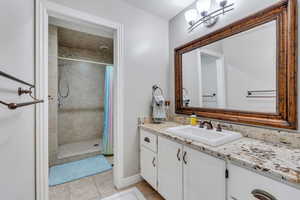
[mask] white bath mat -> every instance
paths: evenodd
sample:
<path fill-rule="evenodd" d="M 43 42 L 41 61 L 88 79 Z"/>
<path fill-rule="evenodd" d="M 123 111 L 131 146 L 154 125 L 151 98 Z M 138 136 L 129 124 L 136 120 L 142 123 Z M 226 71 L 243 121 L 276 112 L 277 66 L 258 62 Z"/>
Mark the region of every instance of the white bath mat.
<path fill-rule="evenodd" d="M 115 194 L 109 197 L 102 199 L 105 200 L 146 200 L 142 193 L 135 187 L 133 188 L 132 188 L 128 190 Z"/>

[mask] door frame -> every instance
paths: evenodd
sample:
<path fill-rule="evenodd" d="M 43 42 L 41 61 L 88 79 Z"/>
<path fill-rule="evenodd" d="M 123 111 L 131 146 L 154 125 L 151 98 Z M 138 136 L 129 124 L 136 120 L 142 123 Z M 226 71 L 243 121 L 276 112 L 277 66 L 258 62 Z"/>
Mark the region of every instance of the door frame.
<path fill-rule="evenodd" d="M 201 54 L 206 54 L 218 58 L 216 59 L 217 75 L 217 107 L 223 109 L 221 108 L 225 108 L 226 104 L 226 90 L 225 71 L 225 59 L 223 54 L 211 50 L 205 49 L 200 49 L 202 50 L 198 50 L 197 54 L 198 70 L 198 75 L 199 95 L 199 101 L 200 107 L 203 107 L 203 93 L 202 74 L 202 59 Z"/>
<path fill-rule="evenodd" d="M 128 186 L 125 184 L 130 184 L 124 176 L 124 172 L 123 141 L 123 121 L 123 106 L 123 87 L 124 75 L 123 71 L 124 65 L 124 27 L 122 24 L 92 15 L 54 3 L 43 0 L 35 0 L 35 71 L 36 97 L 39 99 L 44 99 L 45 103 L 36 105 L 36 142 L 35 140 L 36 146 L 36 156 L 35 160 L 36 164 L 36 200 L 48 200 L 48 117 L 48 20 L 50 16 L 69 21 L 75 21 L 85 24 L 90 24 L 98 26 L 104 26 L 114 30 L 114 98 L 113 104 L 114 108 L 113 126 L 114 148 L 114 183 L 118 189 Z"/>

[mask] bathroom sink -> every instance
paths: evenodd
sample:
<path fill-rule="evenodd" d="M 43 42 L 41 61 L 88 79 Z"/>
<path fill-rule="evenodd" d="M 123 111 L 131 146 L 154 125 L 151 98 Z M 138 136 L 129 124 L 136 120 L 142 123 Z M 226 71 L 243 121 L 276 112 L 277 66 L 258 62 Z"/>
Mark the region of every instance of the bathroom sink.
<path fill-rule="evenodd" d="M 201 128 L 193 126 L 180 126 L 178 127 L 168 128 L 167 131 L 177 136 L 199 142 L 212 146 L 217 146 L 225 144 L 241 138 L 242 136 L 241 134 L 236 132 L 224 130 L 221 132 L 216 131 L 215 129 L 211 130 L 207 130 L 206 128 Z"/>

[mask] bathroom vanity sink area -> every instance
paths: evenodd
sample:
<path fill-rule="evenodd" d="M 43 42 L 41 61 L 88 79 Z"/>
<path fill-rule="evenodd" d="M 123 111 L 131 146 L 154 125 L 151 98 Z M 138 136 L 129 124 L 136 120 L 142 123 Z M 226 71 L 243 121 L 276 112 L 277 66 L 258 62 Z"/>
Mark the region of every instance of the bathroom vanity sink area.
<path fill-rule="evenodd" d="M 242 137 L 240 134 L 232 132 L 235 137 L 240 136 L 229 142 L 215 146 L 206 144 L 196 137 L 198 133 L 205 138 L 215 140 L 223 137 L 223 134 L 214 132 L 215 130 L 199 130 L 190 126 L 186 126 L 173 122 L 167 122 L 162 124 L 154 124 L 148 123 L 140 125 L 141 174 L 143 178 L 167 200 L 198 200 L 200 196 L 201 199 L 222 200 L 239 200 L 258 199 L 257 196 L 263 195 L 263 199 L 272 200 L 296 200 L 289 197 L 300 197 L 300 149 L 292 149 L 285 145 L 268 143 L 258 140 Z M 213 133 L 210 137 L 205 134 Z M 223 131 L 224 134 L 228 131 Z"/>
<path fill-rule="evenodd" d="M 174 114 L 174 120 L 183 123 L 166 122 L 162 124 L 152 124 L 148 123 L 140 125 L 141 176 L 167 200 L 300 200 L 300 136 L 287 130 L 298 130 L 297 97 L 297 50 L 298 46 L 297 39 L 297 12 L 298 6 L 296 0 L 282 0 L 271 6 L 238 20 L 219 29 L 209 31 L 205 34 L 194 34 L 195 37 L 183 37 L 181 20 L 170 24 L 176 39 L 180 38 L 188 43 L 177 46 L 171 45 L 174 57 L 174 76 Z M 202 2 L 198 1 L 195 10 L 192 4 L 184 14 L 192 32 L 193 26 L 199 27 L 199 19 L 194 15 L 201 14 L 204 20 L 209 16 L 205 14 L 209 9 L 209 0 L 205 10 Z M 220 123 L 216 128 L 221 131 L 221 124 L 230 124 L 224 129 L 233 130 L 239 130 L 245 138 L 238 133 L 227 131 L 219 132 L 213 129 L 213 123 L 206 121 L 200 121 L 199 127 L 181 126 L 186 123 L 195 124 L 198 118 L 211 120 L 215 123 Z M 221 1 L 224 5 L 228 1 Z M 208 21 L 213 22 L 211 16 Z M 178 44 L 175 39 L 173 44 Z M 208 130 L 201 128 L 206 126 Z"/>
<path fill-rule="evenodd" d="M 210 130 L 205 129 L 207 128 L 200 128 L 196 126 L 180 126 L 176 127 L 168 128 L 166 131 L 183 138 L 188 139 L 206 144 L 212 146 L 219 146 L 233 141 L 241 138 L 242 136 L 241 134 L 236 132 L 223 130 L 224 131 L 217 131 L 216 129 Z"/>

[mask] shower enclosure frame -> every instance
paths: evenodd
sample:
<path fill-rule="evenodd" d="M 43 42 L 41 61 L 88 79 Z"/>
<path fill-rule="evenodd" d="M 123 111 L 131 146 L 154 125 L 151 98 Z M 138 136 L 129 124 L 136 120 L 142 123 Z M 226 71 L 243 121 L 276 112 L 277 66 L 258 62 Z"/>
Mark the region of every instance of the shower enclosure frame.
<path fill-rule="evenodd" d="M 114 30 L 114 102 L 113 100 L 114 112 L 113 126 L 114 128 L 114 183 L 119 189 L 135 183 L 141 180 L 140 175 L 138 174 L 131 177 L 124 177 L 124 158 L 122 152 L 124 147 L 123 140 L 123 134 L 124 128 L 123 121 L 123 101 L 123 87 L 124 45 L 124 27 L 122 24 L 98 17 L 54 3 L 43 0 L 35 0 L 35 48 L 35 64 L 36 98 L 48 99 L 48 21 L 49 17 L 53 17 L 64 20 L 78 22 L 82 24 L 106 27 Z M 36 140 L 35 145 L 36 159 L 35 157 L 36 165 L 36 200 L 48 200 L 48 100 L 44 104 L 36 105 Z"/>

